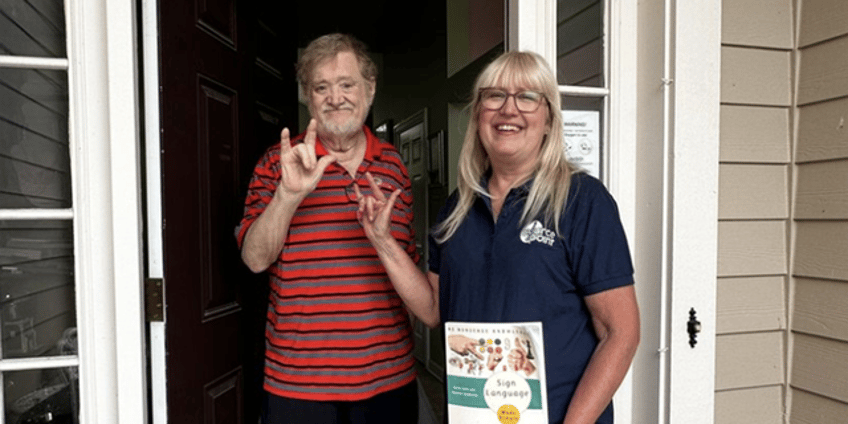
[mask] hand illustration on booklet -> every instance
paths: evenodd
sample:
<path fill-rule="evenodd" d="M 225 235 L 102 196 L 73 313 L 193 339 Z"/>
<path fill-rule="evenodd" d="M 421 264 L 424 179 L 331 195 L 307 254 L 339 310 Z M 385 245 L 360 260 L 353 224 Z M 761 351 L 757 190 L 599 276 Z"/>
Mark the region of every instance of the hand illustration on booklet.
<path fill-rule="evenodd" d="M 547 402 L 545 380 L 542 326 L 540 322 L 516 323 L 484 323 L 446 322 L 445 327 L 448 419 L 450 423 L 474 424 L 479 423 L 526 424 L 547 422 Z"/>

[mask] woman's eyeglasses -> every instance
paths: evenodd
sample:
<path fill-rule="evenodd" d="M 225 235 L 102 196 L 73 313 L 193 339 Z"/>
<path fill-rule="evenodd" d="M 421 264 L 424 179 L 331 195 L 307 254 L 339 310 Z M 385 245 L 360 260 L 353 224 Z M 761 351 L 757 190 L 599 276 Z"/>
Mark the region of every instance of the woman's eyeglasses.
<path fill-rule="evenodd" d="M 483 108 L 490 110 L 500 110 L 504 105 L 509 97 L 514 97 L 516 106 L 520 112 L 531 113 L 537 110 L 545 98 L 541 93 L 530 90 L 526 90 L 515 93 L 509 93 L 505 90 L 498 88 L 493 88 L 484 88 L 480 90 L 480 102 Z"/>

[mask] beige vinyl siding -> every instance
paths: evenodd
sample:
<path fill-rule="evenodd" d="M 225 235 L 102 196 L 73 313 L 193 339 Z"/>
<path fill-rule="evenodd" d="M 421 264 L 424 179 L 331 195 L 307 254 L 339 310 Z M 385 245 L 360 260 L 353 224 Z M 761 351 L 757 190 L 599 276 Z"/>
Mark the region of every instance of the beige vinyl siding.
<path fill-rule="evenodd" d="M 788 324 L 787 301 L 789 270 L 789 249 L 792 137 L 793 0 L 723 0 L 721 102 L 718 261 L 715 422 L 719 424 L 782 424 L 785 410 L 785 388 L 787 376 L 786 332 Z"/>
<path fill-rule="evenodd" d="M 825 161 L 832 158 L 843 158 L 848 157 L 848 118 L 846 111 L 848 107 L 848 96 L 820 103 L 805 105 L 797 109 L 798 129 L 796 152 L 796 161 L 800 163 L 819 161 Z"/>
<path fill-rule="evenodd" d="M 787 328 L 785 307 L 786 301 L 785 277 L 781 275 L 758 277 L 721 278 L 718 282 L 717 289 L 717 316 L 716 331 L 721 334 L 730 334 L 751 331 L 770 331 L 776 329 L 783 330 Z"/>
<path fill-rule="evenodd" d="M 825 162 L 810 163 L 799 166 L 797 177 L 795 219 L 812 220 L 838 220 L 848 216 L 848 168 L 845 161 L 829 161 Z"/>
<path fill-rule="evenodd" d="M 790 424 L 845 422 L 848 411 L 848 286 L 848 121 L 848 3 L 843 0 L 798 0 L 800 13 L 797 85 L 797 108 L 795 112 L 798 131 L 795 155 L 794 238 L 791 287 L 793 291 L 790 325 L 792 343 L 789 378 L 790 392 Z"/>
<path fill-rule="evenodd" d="M 845 422 L 846 418 L 846 406 L 830 399 L 800 390 L 792 390 L 792 408 L 790 424 L 812 424 L 835 423 Z"/>
<path fill-rule="evenodd" d="M 750 389 L 745 389 L 729 391 L 720 391 L 716 393 L 716 404 L 722 406 L 715 411 L 715 422 L 727 424 L 747 424 L 760 422 L 777 423 L 782 422 L 783 391 L 780 386 L 769 386 Z"/>
<path fill-rule="evenodd" d="M 720 159 L 723 163 L 739 162 L 748 163 L 770 163 L 785 164 L 790 161 L 789 109 L 784 107 L 768 108 L 770 107 L 741 106 L 724 104 L 720 108 L 720 138 L 721 142 Z"/>

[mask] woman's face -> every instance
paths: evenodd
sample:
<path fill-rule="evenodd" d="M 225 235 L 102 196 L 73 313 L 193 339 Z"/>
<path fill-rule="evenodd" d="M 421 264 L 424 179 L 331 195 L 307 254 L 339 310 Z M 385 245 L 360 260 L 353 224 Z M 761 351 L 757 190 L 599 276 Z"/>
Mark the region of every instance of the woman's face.
<path fill-rule="evenodd" d="M 529 87 L 523 87 L 510 84 L 505 86 L 491 87 L 481 91 L 480 111 L 478 115 L 478 134 L 493 165 L 504 164 L 523 167 L 535 164 L 540 152 L 542 143 L 546 133 L 549 119 L 549 104 L 541 94 Z M 541 96 L 537 108 L 531 112 L 534 95 Z M 505 100 L 500 108 L 492 109 L 492 105 L 498 105 L 505 95 Z"/>

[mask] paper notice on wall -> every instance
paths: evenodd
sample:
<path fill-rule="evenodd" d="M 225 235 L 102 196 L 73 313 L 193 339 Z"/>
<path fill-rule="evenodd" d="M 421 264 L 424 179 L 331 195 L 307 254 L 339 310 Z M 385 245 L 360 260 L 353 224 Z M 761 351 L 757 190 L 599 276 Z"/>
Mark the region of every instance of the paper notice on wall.
<path fill-rule="evenodd" d="M 599 129 L 600 115 L 598 111 L 572 111 L 562 110 L 564 145 L 567 157 L 576 165 L 585 170 L 591 175 L 600 178 L 600 133 Z"/>

